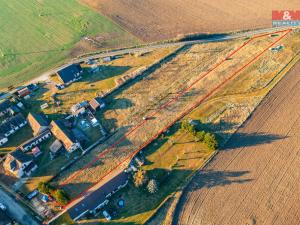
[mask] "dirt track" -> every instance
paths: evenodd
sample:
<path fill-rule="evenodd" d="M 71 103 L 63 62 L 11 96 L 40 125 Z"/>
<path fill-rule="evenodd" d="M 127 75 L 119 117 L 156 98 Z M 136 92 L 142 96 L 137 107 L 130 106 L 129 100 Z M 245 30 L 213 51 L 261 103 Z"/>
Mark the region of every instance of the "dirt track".
<path fill-rule="evenodd" d="M 300 176 L 300 77 L 300 62 L 294 69 L 286 75 L 280 83 L 271 91 L 244 126 L 239 129 L 229 142 L 225 149 L 219 153 L 209 165 L 195 177 L 186 190 L 180 202 L 175 219 L 175 223 L 192 225 L 193 224 L 233 224 L 270 224 L 287 225 L 299 224 L 300 218 L 300 188 L 299 184 Z"/>
<path fill-rule="evenodd" d="M 100 0 L 79 0 L 82 2 L 99 11 L 109 17 L 127 30 L 141 39 L 145 41 L 155 41 L 169 38 L 173 38 L 179 35 L 193 33 L 204 33 L 225 32 L 237 30 L 241 30 L 270 27 L 272 26 L 271 15 L 272 10 L 283 9 L 300 9 L 300 2 L 297 0 L 287 0 L 283 1 L 265 0 L 264 1 L 258 0 L 247 1 L 243 0 L 226 1 L 212 0 L 145 0 L 141 1 L 131 0 L 116 0 L 112 1 Z"/>

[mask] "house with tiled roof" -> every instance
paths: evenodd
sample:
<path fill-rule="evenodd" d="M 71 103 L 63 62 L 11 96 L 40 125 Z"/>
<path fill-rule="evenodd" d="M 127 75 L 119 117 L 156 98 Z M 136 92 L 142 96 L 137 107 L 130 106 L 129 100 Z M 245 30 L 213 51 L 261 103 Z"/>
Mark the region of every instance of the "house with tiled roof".
<path fill-rule="evenodd" d="M 59 140 L 60 140 L 65 148 L 68 152 L 72 152 L 79 148 L 81 148 L 81 146 L 79 142 L 72 133 L 62 122 L 63 121 L 56 120 L 54 121 L 52 121 L 50 125 L 51 125 L 51 131 L 54 136 Z"/>
<path fill-rule="evenodd" d="M 64 85 L 68 85 L 80 79 L 81 79 L 81 74 L 83 71 L 80 65 L 78 64 L 72 64 L 58 71 L 57 70 L 57 75 L 59 79 Z"/>
<path fill-rule="evenodd" d="M 105 103 L 101 97 L 97 97 L 93 99 L 89 102 L 90 107 L 95 111 L 97 111 L 99 109 L 103 109 L 105 107 Z"/>
<path fill-rule="evenodd" d="M 44 114 L 40 113 L 42 114 L 33 113 L 29 113 L 27 120 L 33 131 L 34 136 L 41 134 L 43 132 L 48 129 L 49 124 L 50 124 L 47 118 Z"/>
<path fill-rule="evenodd" d="M 19 178 L 20 178 L 26 175 L 29 176 L 33 171 L 37 169 L 37 165 L 33 162 L 33 157 L 30 155 L 25 153 L 19 149 L 16 150 L 11 152 L 7 154 L 6 158 L 3 165 L 5 170 L 6 171 L 10 173 Z"/>

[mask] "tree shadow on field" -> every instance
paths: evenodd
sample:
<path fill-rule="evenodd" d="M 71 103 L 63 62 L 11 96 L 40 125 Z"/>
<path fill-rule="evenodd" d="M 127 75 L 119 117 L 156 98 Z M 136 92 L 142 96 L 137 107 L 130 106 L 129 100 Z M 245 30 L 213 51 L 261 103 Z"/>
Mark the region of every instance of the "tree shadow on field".
<path fill-rule="evenodd" d="M 260 132 L 256 133 L 236 133 L 232 136 L 228 142 L 222 149 L 223 150 L 228 150 L 245 147 L 254 146 L 271 143 L 277 140 L 285 139 L 287 137 L 283 136 L 274 134 L 271 134 Z"/>
<path fill-rule="evenodd" d="M 222 186 L 229 185 L 235 183 L 241 184 L 244 183 L 249 182 L 253 179 L 250 179 L 240 178 L 249 173 L 249 171 L 221 171 L 205 170 L 207 171 L 202 171 L 198 174 L 195 177 L 192 181 L 189 187 L 189 191 L 192 191 L 200 189 L 205 187 L 208 188 L 212 188 L 218 186 Z"/>

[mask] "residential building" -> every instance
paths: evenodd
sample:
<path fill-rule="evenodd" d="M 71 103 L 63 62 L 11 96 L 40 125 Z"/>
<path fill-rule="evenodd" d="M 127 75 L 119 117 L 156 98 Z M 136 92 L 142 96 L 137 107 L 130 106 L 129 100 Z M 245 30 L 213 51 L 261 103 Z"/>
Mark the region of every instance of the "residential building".
<path fill-rule="evenodd" d="M 81 114 L 84 114 L 86 111 L 86 107 L 90 106 L 89 105 L 88 101 L 83 101 L 81 102 L 76 104 L 71 107 L 71 109 L 70 109 L 73 116 L 77 116 Z"/>
<path fill-rule="evenodd" d="M 72 152 L 81 147 L 80 143 L 79 143 L 70 130 L 66 128 L 62 121 L 52 121 L 51 124 L 51 131 L 55 137 L 63 143 L 63 145 L 68 152 Z"/>
<path fill-rule="evenodd" d="M 7 99 L 6 99 L 0 102 L 0 116 L 1 116 L 5 115 L 8 111 L 11 105 L 11 102 Z"/>
<path fill-rule="evenodd" d="M 68 212 L 71 218 L 75 221 L 76 221 L 85 215 L 86 213 L 90 212 L 97 213 L 95 212 L 104 206 L 109 202 L 109 197 L 124 187 L 128 184 L 128 174 L 122 171 L 114 176 L 113 178 L 105 183 L 96 190 L 92 192 L 84 198 L 79 202 L 68 209 Z"/>
<path fill-rule="evenodd" d="M 27 95 L 28 97 L 31 93 L 31 91 L 27 88 L 29 87 L 25 87 L 17 91 L 17 95 L 21 98 L 26 98 Z"/>
<path fill-rule="evenodd" d="M 20 113 L 16 115 L 9 118 L 4 122 L 1 124 L 0 125 L 0 135 L 3 136 L 7 137 L 13 134 L 17 131 L 23 127 L 27 124 L 27 122 L 23 115 Z"/>
<path fill-rule="evenodd" d="M 44 141 L 48 139 L 52 136 L 52 134 L 49 129 L 47 129 L 42 133 L 28 140 L 22 144 L 21 144 L 20 148 L 25 152 L 30 150 L 37 146 Z"/>
<path fill-rule="evenodd" d="M 59 79 L 63 84 L 68 85 L 80 79 L 81 79 L 81 74 L 83 71 L 80 65 L 78 64 L 72 64 L 58 71 L 57 70 L 57 75 Z"/>
<path fill-rule="evenodd" d="M 99 97 L 97 97 L 93 99 L 89 102 L 90 107 L 95 111 L 99 110 L 97 109 L 101 109 L 105 108 L 105 103 L 103 99 Z"/>
<path fill-rule="evenodd" d="M 33 131 L 34 136 L 41 134 L 43 132 L 48 129 L 50 123 L 49 122 L 47 118 L 44 114 L 29 113 L 27 120 Z"/>
<path fill-rule="evenodd" d="M 11 173 L 15 176 L 19 178 L 23 177 L 25 175 L 29 176 L 31 173 L 32 172 L 37 169 L 37 165 L 33 162 L 33 157 L 25 153 L 19 149 L 16 150 L 11 152 L 7 154 L 6 158 L 3 165 L 5 170 Z"/>

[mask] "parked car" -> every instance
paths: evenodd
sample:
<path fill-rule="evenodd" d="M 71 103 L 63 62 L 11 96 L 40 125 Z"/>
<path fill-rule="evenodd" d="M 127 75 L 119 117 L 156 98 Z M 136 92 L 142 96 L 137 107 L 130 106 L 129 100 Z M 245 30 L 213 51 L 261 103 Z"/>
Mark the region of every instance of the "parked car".
<path fill-rule="evenodd" d="M 8 208 L 2 203 L 0 203 L 0 209 L 4 211 Z"/>
<path fill-rule="evenodd" d="M 27 199 L 30 200 L 37 196 L 39 192 L 38 190 L 34 190 L 34 191 L 27 195 Z"/>
<path fill-rule="evenodd" d="M 110 221 L 112 219 L 108 212 L 104 210 L 103 213 L 104 218 L 105 217 L 107 221 Z"/>

